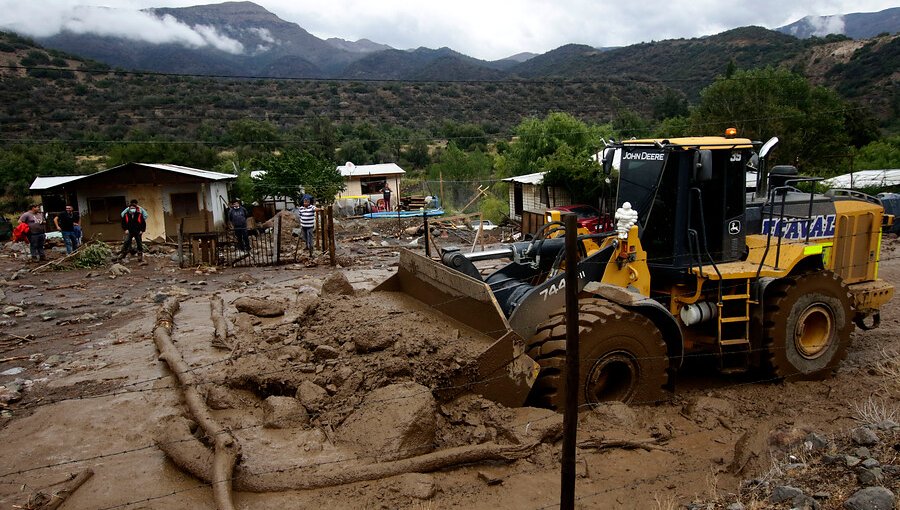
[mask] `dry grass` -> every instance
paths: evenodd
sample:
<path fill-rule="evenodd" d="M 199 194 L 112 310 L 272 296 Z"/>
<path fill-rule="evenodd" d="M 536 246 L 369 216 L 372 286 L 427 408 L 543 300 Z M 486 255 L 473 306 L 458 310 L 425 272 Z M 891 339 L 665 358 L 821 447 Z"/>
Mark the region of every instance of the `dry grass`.
<path fill-rule="evenodd" d="M 854 413 L 854 419 L 866 425 L 877 425 L 887 420 L 896 421 L 897 417 L 897 408 L 893 405 L 888 404 L 883 400 L 879 400 L 869 397 L 866 401 L 861 404 L 857 403 L 853 405 Z"/>
<path fill-rule="evenodd" d="M 654 495 L 655 509 L 658 510 L 676 510 L 679 506 L 675 499 L 673 495 L 666 495 L 662 501 L 658 494 Z"/>

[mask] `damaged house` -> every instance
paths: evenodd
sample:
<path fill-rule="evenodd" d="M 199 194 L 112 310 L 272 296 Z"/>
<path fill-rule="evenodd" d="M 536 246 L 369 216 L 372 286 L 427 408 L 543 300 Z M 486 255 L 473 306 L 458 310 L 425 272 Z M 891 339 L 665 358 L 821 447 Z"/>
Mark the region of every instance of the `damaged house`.
<path fill-rule="evenodd" d="M 180 224 L 186 234 L 225 229 L 224 215 L 228 197 L 228 184 L 237 178 L 233 175 L 170 164 L 129 163 L 91 174 L 79 176 L 37 177 L 31 186 L 32 194 L 39 196 L 49 217 L 63 210 L 66 204 L 72 204 L 81 216 L 81 226 L 86 237 L 100 236 L 107 241 L 121 238 L 120 214 L 133 198 L 148 212 L 145 240 L 177 239 Z"/>

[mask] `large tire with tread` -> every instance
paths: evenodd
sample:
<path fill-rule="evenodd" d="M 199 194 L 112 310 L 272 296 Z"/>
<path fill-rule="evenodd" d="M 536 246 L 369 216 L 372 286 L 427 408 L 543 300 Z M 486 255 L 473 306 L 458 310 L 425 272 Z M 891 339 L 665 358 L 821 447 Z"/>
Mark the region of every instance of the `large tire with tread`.
<path fill-rule="evenodd" d="M 766 355 L 766 369 L 776 377 L 797 380 L 820 379 L 830 377 L 846 356 L 853 327 L 853 314 L 847 289 L 838 276 L 829 271 L 820 271 L 785 278 L 773 283 L 766 291 L 763 320 Z"/>
<path fill-rule="evenodd" d="M 659 402 L 665 398 L 669 363 L 666 345 L 658 328 L 644 316 L 602 299 L 588 298 L 579 302 L 580 364 L 579 405 L 599 403 L 605 401 L 619 401 L 638 404 Z M 566 396 L 566 336 L 565 309 L 555 313 L 539 327 L 528 343 L 528 354 L 540 365 L 541 370 L 529 396 L 527 405 L 564 411 Z"/>

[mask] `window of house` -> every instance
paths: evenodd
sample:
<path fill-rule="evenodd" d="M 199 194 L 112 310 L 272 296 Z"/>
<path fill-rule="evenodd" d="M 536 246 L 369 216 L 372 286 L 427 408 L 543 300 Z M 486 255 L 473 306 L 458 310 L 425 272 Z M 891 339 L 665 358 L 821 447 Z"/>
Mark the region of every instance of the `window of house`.
<path fill-rule="evenodd" d="M 121 213 L 126 207 L 126 200 L 124 196 L 107 197 L 88 198 L 89 217 L 91 224 L 96 225 L 101 224 L 120 223 L 121 219 Z"/>
<path fill-rule="evenodd" d="M 514 182 L 514 195 L 513 199 L 514 203 L 514 214 L 518 216 L 522 215 L 523 209 L 523 188 L 522 183 Z"/>
<path fill-rule="evenodd" d="M 386 177 L 362 177 L 360 181 L 361 189 L 361 194 L 368 195 L 381 194 L 387 183 Z"/>
<path fill-rule="evenodd" d="M 171 194 L 172 210 L 174 217 L 184 217 L 195 216 L 199 214 L 198 195 L 195 191 L 190 193 L 175 193 Z"/>

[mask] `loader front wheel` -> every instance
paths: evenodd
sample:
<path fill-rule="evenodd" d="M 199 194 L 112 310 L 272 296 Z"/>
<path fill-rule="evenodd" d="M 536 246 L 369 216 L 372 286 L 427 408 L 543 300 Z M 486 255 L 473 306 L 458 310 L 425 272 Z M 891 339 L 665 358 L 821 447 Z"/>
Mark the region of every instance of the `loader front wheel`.
<path fill-rule="evenodd" d="M 667 369 L 669 365 L 666 346 L 657 327 L 644 316 L 602 299 L 591 298 L 581 300 L 579 306 L 580 366 L 579 405 L 588 405 L 608 401 L 619 401 L 627 403 L 652 403 L 665 399 L 664 387 L 668 379 Z M 539 326 L 535 335 L 529 342 L 528 353 L 540 366 L 541 370 L 529 396 L 527 405 L 563 411 L 565 407 L 566 381 L 566 343 L 565 310 L 560 310 Z"/>
<path fill-rule="evenodd" d="M 768 368 L 775 377 L 794 379 L 821 379 L 831 375 L 846 355 L 853 327 L 851 306 L 847 290 L 838 277 L 828 270 L 785 278 L 775 283 L 767 290 L 764 305 L 765 346 L 768 353 Z"/>

